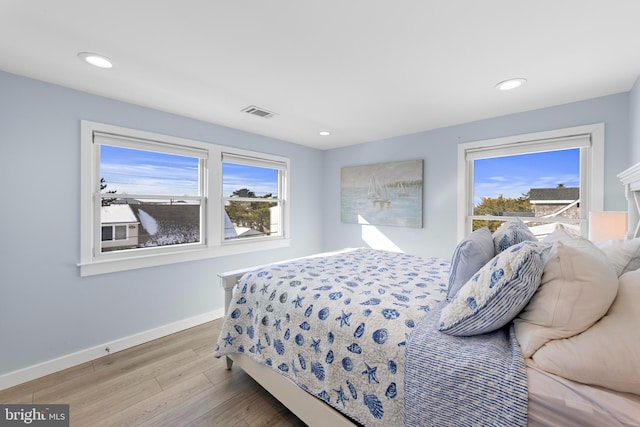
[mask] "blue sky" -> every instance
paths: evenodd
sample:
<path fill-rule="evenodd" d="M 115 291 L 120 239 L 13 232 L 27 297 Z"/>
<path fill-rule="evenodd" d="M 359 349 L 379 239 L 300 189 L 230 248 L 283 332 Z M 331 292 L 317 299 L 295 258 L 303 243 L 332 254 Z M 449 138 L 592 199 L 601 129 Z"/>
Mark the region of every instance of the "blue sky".
<path fill-rule="evenodd" d="M 115 190 L 120 193 L 161 195 L 168 194 L 197 196 L 198 192 L 198 160 L 194 158 L 167 154 L 102 145 L 100 175 L 107 183 L 106 191 Z M 481 197 L 495 198 L 501 195 L 510 198 L 516 198 L 527 192 L 532 188 L 554 188 L 561 183 L 568 187 L 579 186 L 579 149 L 571 149 L 514 156 L 476 160 L 474 166 L 475 202 L 479 203 Z M 228 197 L 233 191 L 245 188 L 251 189 L 258 197 L 268 193 L 277 195 L 277 170 L 227 163 L 223 164 L 223 194 Z"/>
<path fill-rule="evenodd" d="M 496 198 L 500 195 L 509 198 L 517 198 L 526 193 L 532 188 L 555 188 L 559 184 L 563 184 L 567 187 L 579 187 L 580 166 L 580 149 L 573 149 L 477 160 L 474 164 L 475 201 L 476 205 L 480 202 L 480 197 Z"/>
<path fill-rule="evenodd" d="M 272 169 L 228 163 L 223 163 L 223 196 L 230 196 L 235 191 L 244 188 L 246 188 L 254 192 L 258 197 L 270 193 L 274 196 L 278 196 L 278 191 L 277 187 L 278 181 L 278 170 Z"/>
<path fill-rule="evenodd" d="M 105 179 L 107 186 L 106 191 L 115 190 L 119 193 L 161 195 L 179 195 L 198 196 L 198 159 L 189 157 L 102 145 L 101 150 L 101 158 L 100 177 Z M 245 188 L 252 190 L 256 195 L 261 196 L 267 193 L 277 194 L 277 170 L 225 163 L 223 168 L 224 180 L 223 195 L 230 195 L 233 191 Z"/>

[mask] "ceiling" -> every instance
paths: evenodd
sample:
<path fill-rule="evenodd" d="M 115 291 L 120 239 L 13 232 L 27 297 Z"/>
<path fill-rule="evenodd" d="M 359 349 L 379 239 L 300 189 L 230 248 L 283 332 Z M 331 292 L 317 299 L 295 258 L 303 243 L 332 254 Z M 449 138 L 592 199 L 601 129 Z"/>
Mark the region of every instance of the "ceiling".
<path fill-rule="evenodd" d="M 140 105 L 320 149 L 330 149 L 606 95 L 629 91 L 640 72 L 640 0 L 480 0 L 270 0 L 180 0 L 0 0 L 0 66 L 1 70 Z M 110 58 L 115 65 L 108 70 L 93 67 L 78 59 L 78 52 L 97 52 Z M 528 83 L 513 91 L 497 91 L 496 83 L 516 76 L 528 79 Z M 240 111 L 251 104 L 276 113 L 266 120 Z M 319 136 L 324 129 L 332 132 L 331 136 Z"/>

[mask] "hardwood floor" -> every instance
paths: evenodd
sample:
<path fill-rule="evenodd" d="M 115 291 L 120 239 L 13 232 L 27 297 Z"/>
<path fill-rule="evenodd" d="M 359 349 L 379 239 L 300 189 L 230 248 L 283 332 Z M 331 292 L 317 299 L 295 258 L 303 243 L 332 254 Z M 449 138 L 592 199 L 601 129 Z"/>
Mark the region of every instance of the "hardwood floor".
<path fill-rule="evenodd" d="M 0 403 L 49 404 L 62 403 L 70 405 L 70 425 L 79 427 L 90 426 L 226 426 L 305 426 L 301 421 L 240 369 L 226 370 L 225 361 L 212 356 L 221 323 L 220 319 L 59 372 L 0 392 Z"/>

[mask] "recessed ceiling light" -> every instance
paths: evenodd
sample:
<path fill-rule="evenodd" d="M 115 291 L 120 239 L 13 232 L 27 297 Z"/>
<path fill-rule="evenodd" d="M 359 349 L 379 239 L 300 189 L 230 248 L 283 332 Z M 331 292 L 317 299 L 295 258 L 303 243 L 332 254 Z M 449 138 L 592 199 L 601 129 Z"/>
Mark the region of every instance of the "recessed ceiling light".
<path fill-rule="evenodd" d="M 527 82 L 527 80 L 523 78 L 516 78 L 507 80 L 501 82 L 496 85 L 496 89 L 504 91 L 509 90 L 511 90 L 517 88 L 521 86 Z"/>
<path fill-rule="evenodd" d="M 321 131 L 320 130 L 319 135 L 323 136 L 327 136 L 331 135 L 331 132 L 329 131 Z"/>
<path fill-rule="evenodd" d="M 88 63 L 94 66 L 101 68 L 112 68 L 113 65 L 110 59 L 101 55 L 93 53 L 87 52 L 78 53 L 78 57 Z"/>

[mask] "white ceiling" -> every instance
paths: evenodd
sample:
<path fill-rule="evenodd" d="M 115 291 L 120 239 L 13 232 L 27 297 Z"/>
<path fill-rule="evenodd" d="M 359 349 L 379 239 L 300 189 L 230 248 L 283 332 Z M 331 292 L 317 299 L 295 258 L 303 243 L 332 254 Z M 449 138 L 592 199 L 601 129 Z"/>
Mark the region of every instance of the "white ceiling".
<path fill-rule="evenodd" d="M 0 69 L 10 72 L 100 95 L 312 147 L 327 149 L 402 135 L 630 90 L 640 71 L 640 0 L 279 0 L 0 0 Z M 106 71 L 80 62 L 76 53 L 84 51 L 100 53 L 112 59 L 115 67 Z M 494 89 L 495 83 L 514 77 L 528 78 L 527 85 L 507 93 Z M 274 118 L 262 119 L 239 111 L 250 104 L 278 113 Z M 331 130 L 331 137 L 317 135 L 321 130 Z"/>

